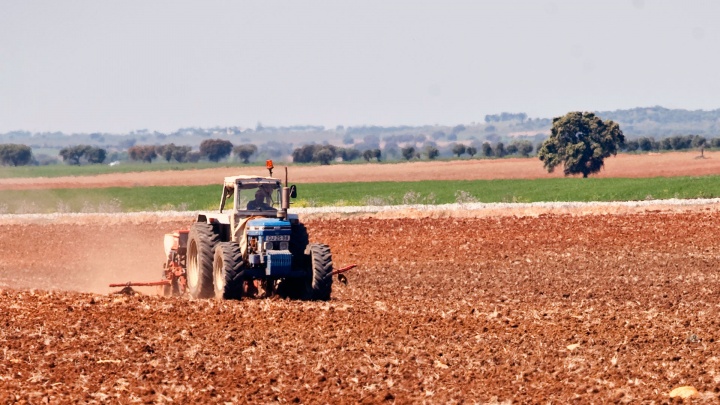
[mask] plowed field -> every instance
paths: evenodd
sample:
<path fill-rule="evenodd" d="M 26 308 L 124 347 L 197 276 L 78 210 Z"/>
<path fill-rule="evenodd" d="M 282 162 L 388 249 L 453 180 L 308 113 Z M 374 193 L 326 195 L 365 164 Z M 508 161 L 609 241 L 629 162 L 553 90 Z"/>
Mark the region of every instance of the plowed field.
<path fill-rule="evenodd" d="M 679 386 L 694 385 L 698 401 L 716 402 L 720 397 L 720 275 L 719 212 L 704 211 L 667 213 L 643 212 L 612 215 L 542 215 L 530 217 L 310 219 L 311 239 L 332 245 L 336 265 L 358 263 L 347 286 L 335 282 L 330 303 L 286 301 L 278 299 L 230 301 L 115 295 L 104 285 L 117 281 L 157 279 L 162 267 L 162 235 L 189 222 L 151 217 L 129 220 L 109 216 L 104 220 L 37 220 L 27 225 L 0 223 L 0 402 L 163 403 L 288 402 L 311 403 L 454 403 L 545 403 L 672 402 L 668 392 Z"/>

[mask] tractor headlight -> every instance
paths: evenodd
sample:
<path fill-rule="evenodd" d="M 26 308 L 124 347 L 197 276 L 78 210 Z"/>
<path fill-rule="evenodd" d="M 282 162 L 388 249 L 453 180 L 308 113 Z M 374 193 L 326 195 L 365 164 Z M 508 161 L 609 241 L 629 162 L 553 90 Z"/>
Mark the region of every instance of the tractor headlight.
<path fill-rule="evenodd" d="M 275 249 L 274 248 L 274 242 L 270 241 L 268 241 L 264 243 L 264 247 L 266 251 Z"/>
<path fill-rule="evenodd" d="M 288 250 L 289 248 L 289 242 L 280 242 L 279 244 L 280 250 Z"/>

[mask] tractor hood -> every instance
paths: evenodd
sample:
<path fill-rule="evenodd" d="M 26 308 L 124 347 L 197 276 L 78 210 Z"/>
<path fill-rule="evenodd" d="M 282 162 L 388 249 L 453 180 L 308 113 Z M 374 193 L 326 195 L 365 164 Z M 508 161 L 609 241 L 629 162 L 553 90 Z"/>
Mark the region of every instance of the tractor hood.
<path fill-rule="evenodd" d="M 290 239 L 291 229 L 290 222 L 279 219 L 271 218 L 262 218 L 258 219 L 253 219 L 247 222 L 247 236 L 262 237 L 275 236 L 277 241 L 285 241 Z M 284 235 L 281 237 L 278 235 Z"/>
<path fill-rule="evenodd" d="M 248 229 L 254 230 L 264 228 L 264 229 L 271 228 L 269 229 L 277 228 L 281 228 L 290 227 L 290 222 L 288 221 L 276 218 L 261 218 L 248 221 L 247 225 Z"/>

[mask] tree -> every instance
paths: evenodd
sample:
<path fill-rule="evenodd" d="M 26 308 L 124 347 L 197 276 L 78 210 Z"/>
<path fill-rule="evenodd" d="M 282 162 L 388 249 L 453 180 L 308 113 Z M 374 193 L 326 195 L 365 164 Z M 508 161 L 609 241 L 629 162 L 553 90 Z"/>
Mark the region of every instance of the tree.
<path fill-rule="evenodd" d="M 199 151 L 189 151 L 186 155 L 186 161 L 192 163 L 197 163 L 201 158 L 202 157 Z"/>
<path fill-rule="evenodd" d="M 495 147 L 494 150 L 495 155 L 498 157 L 503 157 L 507 154 L 503 143 L 502 142 L 498 142 Z"/>
<path fill-rule="evenodd" d="M 171 144 L 161 145 L 156 147 L 156 154 L 164 158 L 168 163 L 171 161 L 174 149 L 175 149 L 175 145 L 176 144 L 172 143 Z"/>
<path fill-rule="evenodd" d="M 429 160 L 433 160 L 439 156 L 439 151 L 437 147 L 430 145 L 428 145 L 425 150 L 425 152 Z"/>
<path fill-rule="evenodd" d="M 474 157 L 477 153 L 478 152 L 476 147 L 472 146 L 468 146 L 466 149 L 466 153 L 472 157 Z"/>
<path fill-rule="evenodd" d="M 415 154 L 415 148 L 411 146 L 409 147 L 405 147 L 401 149 L 401 153 L 403 157 L 407 160 L 409 160 L 413 158 Z"/>
<path fill-rule="evenodd" d="M 638 150 L 639 148 L 639 144 L 638 140 L 631 140 L 625 143 L 625 149 L 629 152 L 633 152 Z"/>
<path fill-rule="evenodd" d="M 369 148 L 362 153 L 363 158 L 367 161 L 369 162 L 372 157 L 372 152 Z"/>
<path fill-rule="evenodd" d="M 708 142 L 707 143 L 707 139 L 702 136 L 698 135 L 694 135 L 696 136 L 693 136 L 691 144 L 693 148 L 702 148 L 706 146 Z"/>
<path fill-rule="evenodd" d="M 87 145 L 79 145 L 73 146 L 66 147 L 60 150 L 59 154 L 63 159 L 63 161 L 71 165 L 80 165 L 80 159 L 85 153 Z"/>
<path fill-rule="evenodd" d="M 553 172 L 558 165 L 563 165 L 564 175 L 582 174 L 585 179 L 591 174 L 598 172 L 603 167 L 605 158 L 616 155 L 619 148 L 624 145 L 625 138 L 618 124 L 610 120 L 604 122 L 592 112 L 570 112 L 564 116 L 554 118 L 550 136 L 542 145 L 538 153 L 538 157 L 543 163 L 548 172 Z"/>
<path fill-rule="evenodd" d="M 192 148 L 189 146 L 184 146 L 186 145 L 182 146 L 179 146 L 175 147 L 172 154 L 172 158 L 178 162 L 185 162 L 189 161 L 188 157 L 191 152 Z"/>
<path fill-rule="evenodd" d="M 466 146 L 463 144 L 461 143 L 457 143 L 459 144 L 455 144 L 452 146 L 452 150 L 453 154 L 457 155 L 457 157 L 459 157 L 466 152 Z"/>
<path fill-rule="evenodd" d="M 338 150 L 338 154 L 342 159 L 344 161 L 351 161 L 359 158 L 361 154 L 362 153 L 358 150 L 353 148 L 339 148 Z"/>
<path fill-rule="evenodd" d="M 379 162 L 381 158 L 382 154 L 381 150 L 379 149 L 366 149 L 362 154 L 363 158 L 367 161 L 369 162 L 371 159 L 375 159 Z"/>
<path fill-rule="evenodd" d="M 700 152 L 700 157 L 704 159 L 704 150 L 708 143 L 706 138 L 703 137 L 699 135 L 695 135 L 695 136 L 692 141 L 692 146 L 696 148 L 699 148 Z"/>
<path fill-rule="evenodd" d="M 0 164 L 15 166 L 27 165 L 32 162 L 32 150 L 29 146 L 21 144 L 2 144 L 0 147 Z"/>
<path fill-rule="evenodd" d="M 173 143 L 169 143 L 171 144 L 161 145 L 156 147 L 155 150 L 157 155 L 165 159 L 168 163 L 173 159 L 179 163 L 187 161 L 187 154 L 193 149 L 189 146 L 177 146 Z"/>
<path fill-rule="evenodd" d="M 186 156 L 192 148 L 189 146 L 178 146 L 173 143 L 169 143 L 171 144 L 161 145 L 156 147 L 156 151 L 157 155 L 165 159 L 168 163 L 172 160 L 176 160 L 178 162 L 182 162 L 186 161 Z"/>
<path fill-rule="evenodd" d="M 90 148 L 86 150 L 85 155 L 86 158 L 89 164 L 102 164 L 105 160 L 107 155 L 107 151 L 105 149 L 99 148 L 90 147 Z"/>
<path fill-rule="evenodd" d="M 252 144 L 241 144 L 233 148 L 233 154 L 237 155 L 241 159 L 244 164 L 249 164 L 249 159 L 253 154 L 257 153 L 258 149 L 256 145 Z"/>
<path fill-rule="evenodd" d="M 86 161 L 91 164 L 100 164 L 104 162 L 107 155 L 107 150 L 100 148 L 96 148 L 89 145 L 78 145 L 63 148 L 59 151 L 59 155 L 63 158 L 64 161 L 71 165 L 80 165 L 83 158 Z"/>
<path fill-rule="evenodd" d="M 318 145 L 305 145 L 300 147 L 293 150 L 292 154 L 293 162 L 298 163 L 308 163 L 313 160 L 313 156 L 315 152 L 315 147 Z"/>
<path fill-rule="evenodd" d="M 156 148 L 152 145 L 135 145 L 128 149 L 128 156 L 131 160 L 138 161 L 142 161 L 146 163 L 151 163 L 157 156 Z"/>
<path fill-rule="evenodd" d="M 221 139 L 207 139 L 202 141 L 200 145 L 200 154 L 205 157 L 209 160 L 213 162 L 217 162 L 220 160 L 229 156 L 233 148 L 233 144 L 229 141 Z"/>
<path fill-rule="evenodd" d="M 329 165 L 330 163 L 334 158 L 335 157 L 331 150 L 327 148 L 323 148 L 315 152 L 313 156 L 313 161 L 319 162 L 322 165 Z"/>
<path fill-rule="evenodd" d="M 485 141 L 482 145 L 481 150 L 482 148 L 482 155 L 486 157 L 490 157 L 493 156 L 493 152 L 492 148 L 490 144 L 486 142 Z"/>
<path fill-rule="evenodd" d="M 532 153 L 533 149 L 533 145 L 531 141 L 527 140 L 521 140 L 523 141 L 518 141 L 514 143 L 517 147 L 517 151 L 521 156 L 525 157 L 529 157 L 530 153 Z"/>
<path fill-rule="evenodd" d="M 654 138 L 642 137 L 638 139 L 639 149 L 643 151 L 649 151 L 654 150 L 653 145 L 655 142 Z"/>
<path fill-rule="evenodd" d="M 327 165 L 338 156 L 338 148 L 332 145 L 324 145 L 308 144 L 295 149 L 292 153 L 293 161 L 297 163 L 303 163 L 316 162 L 325 165 Z"/>

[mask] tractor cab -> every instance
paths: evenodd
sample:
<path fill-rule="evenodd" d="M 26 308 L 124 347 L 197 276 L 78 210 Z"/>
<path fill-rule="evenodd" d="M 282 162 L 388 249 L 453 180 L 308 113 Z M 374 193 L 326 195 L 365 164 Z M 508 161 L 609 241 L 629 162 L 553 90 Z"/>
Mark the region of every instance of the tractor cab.
<path fill-rule="evenodd" d="M 282 187 L 282 180 L 271 177 L 242 176 L 225 177 L 219 212 L 222 213 L 226 206 L 231 203 L 236 217 L 245 217 L 258 216 L 287 218 L 287 210 L 290 204 L 289 199 L 297 196 L 295 185 Z M 267 167 L 272 177 L 273 168 L 272 161 L 267 161 Z"/>
<path fill-rule="evenodd" d="M 278 211 L 281 207 L 281 193 L 282 187 L 280 179 L 262 177 L 244 176 L 225 177 L 225 179 L 222 198 L 220 208 L 221 213 L 228 204 L 232 204 L 232 208 L 235 214 L 241 216 L 276 216 Z"/>

